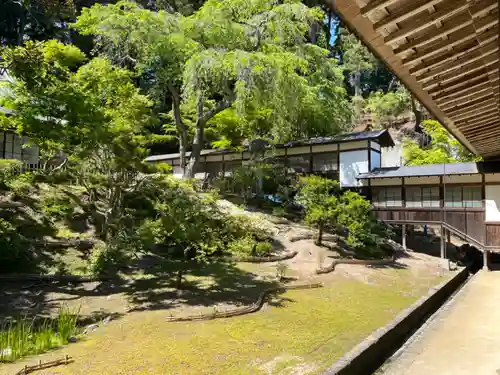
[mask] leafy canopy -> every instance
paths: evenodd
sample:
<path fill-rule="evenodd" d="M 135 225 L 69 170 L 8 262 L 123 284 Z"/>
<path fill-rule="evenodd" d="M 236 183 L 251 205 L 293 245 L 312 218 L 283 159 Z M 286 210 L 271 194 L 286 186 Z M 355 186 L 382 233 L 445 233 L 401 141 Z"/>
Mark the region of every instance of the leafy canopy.
<path fill-rule="evenodd" d="M 468 152 L 439 122 L 432 120 L 426 120 L 422 122 L 422 129 L 431 139 L 431 143 L 427 147 L 421 148 L 416 141 L 406 137 L 403 142 L 403 155 L 405 165 L 445 164 L 475 161 L 479 161 L 479 158 Z"/>

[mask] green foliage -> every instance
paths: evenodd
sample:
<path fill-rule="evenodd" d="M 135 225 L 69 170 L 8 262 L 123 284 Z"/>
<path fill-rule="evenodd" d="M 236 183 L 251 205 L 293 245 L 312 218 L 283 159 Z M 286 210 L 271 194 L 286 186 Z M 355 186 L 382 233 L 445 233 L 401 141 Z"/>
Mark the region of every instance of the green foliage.
<path fill-rule="evenodd" d="M 325 225 L 330 222 L 335 222 L 338 214 L 337 208 L 338 204 L 338 197 L 333 194 L 338 194 L 340 187 L 338 182 L 318 176 L 301 177 L 299 190 L 296 198 L 297 202 L 304 206 L 306 214 L 306 222 L 310 225 L 316 225 L 319 229 L 317 243 L 321 245 L 323 230 Z"/>
<path fill-rule="evenodd" d="M 77 324 L 79 309 L 73 311 L 65 305 L 61 305 L 56 318 L 53 320 L 49 318 L 39 321 L 25 317 L 21 317 L 16 320 L 4 321 L 0 327 L 0 362 L 13 362 L 22 357 L 34 354 L 39 354 L 68 343 L 69 338 L 77 335 L 78 331 Z"/>
<path fill-rule="evenodd" d="M 255 248 L 255 254 L 258 256 L 269 256 L 271 253 L 273 248 L 272 243 L 268 242 L 258 242 Z"/>
<path fill-rule="evenodd" d="M 405 165 L 445 164 L 476 161 L 480 161 L 480 158 L 469 153 L 439 122 L 432 120 L 424 120 L 421 125 L 424 133 L 431 137 L 431 144 L 422 149 L 417 142 L 407 137 L 403 143 L 403 153 Z"/>
<path fill-rule="evenodd" d="M 160 113 L 168 113 L 165 129 L 178 135 L 182 160 L 188 143 L 188 137 L 193 136 L 193 150 L 188 168 L 189 175 L 193 176 L 201 148 L 206 138 L 219 146 L 235 145 L 243 139 L 258 136 L 273 136 L 278 141 L 298 137 L 336 133 L 348 126 L 351 114 L 350 107 L 342 87 L 342 71 L 327 50 L 307 42 L 305 37 L 313 23 L 322 21 L 323 15 L 319 9 L 309 8 L 296 0 L 280 4 L 268 0 L 228 1 L 209 0 L 189 18 L 164 12 L 153 12 L 143 9 L 131 2 L 121 1 L 114 5 L 103 6 L 97 5 L 83 12 L 74 26 L 82 33 L 97 36 L 97 50 L 121 66 L 128 66 L 140 74 L 151 97 L 158 98 Z M 205 136 L 206 127 L 210 129 Z"/>
<path fill-rule="evenodd" d="M 239 238 L 233 241 L 228 244 L 228 250 L 231 254 L 240 255 L 251 255 L 255 253 L 257 242 L 255 239 L 250 236 L 244 236 L 246 237 Z"/>
<path fill-rule="evenodd" d="M 408 93 L 403 87 L 394 92 L 391 91 L 384 94 L 383 92 L 379 91 L 373 93 L 369 96 L 364 110 L 371 114 L 373 120 L 378 127 L 380 127 L 387 123 L 389 125 L 401 114 L 410 109 L 410 98 Z"/>
<path fill-rule="evenodd" d="M 56 191 L 52 191 L 42 196 L 39 202 L 40 208 L 44 215 L 51 219 L 55 221 L 70 217 L 73 213 L 76 206 L 74 201 L 70 197 L 66 195 L 61 192 Z"/>
<path fill-rule="evenodd" d="M 29 245 L 21 232 L 7 220 L 0 218 L 0 247 L 3 251 L 0 251 L 0 272 L 12 272 L 16 270 L 21 270 L 25 268 L 27 263 L 30 263 L 32 256 L 30 252 Z"/>
<path fill-rule="evenodd" d="M 0 159 L 0 191 L 8 190 L 10 181 L 14 178 L 22 166 L 22 162 L 18 160 Z"/>

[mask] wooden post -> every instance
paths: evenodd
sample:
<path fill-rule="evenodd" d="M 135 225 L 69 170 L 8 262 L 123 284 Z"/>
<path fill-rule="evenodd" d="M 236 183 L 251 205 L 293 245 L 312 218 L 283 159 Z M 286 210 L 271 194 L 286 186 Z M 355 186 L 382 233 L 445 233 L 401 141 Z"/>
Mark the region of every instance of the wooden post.
<path fill-rule="evenodd" d="M 443 226 L 441 224 L 440 242 L 440 255 L 443 260 L 446 256 L 445 245 L 445 230 Z"/>
<path fill-rule="evenodd" d="M 402 246 L 405 251 L 407 250 L 406 239 L 406 224 L 402 224 Z"/>
<path fill-rule="evenodd" d="M 484 249 L 483 252 L 483 270 L 485 271 L 489 271 L 488 256 L 488 251 Z"/>
<path fill-rule="evenodd" d="M 451 244 L 451 231 L 448 230 L 447 233 L 447 243 L 450 244 Z"/>

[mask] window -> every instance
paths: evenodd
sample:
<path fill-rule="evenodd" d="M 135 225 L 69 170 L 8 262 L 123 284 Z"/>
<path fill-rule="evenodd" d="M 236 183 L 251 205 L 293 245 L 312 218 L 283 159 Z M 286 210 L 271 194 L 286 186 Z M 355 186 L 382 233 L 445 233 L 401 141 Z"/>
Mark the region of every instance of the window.
<path fill-rule="evenodd" d="M 405 191 L 406 193 L 406 207 L 422 207 L 422 189 L 419 187 L 407 187 Z"/>
<path fill-rule="evenodd" d="M 373 190 L 373 195 L 372 200 L 375 207 L 402 207 L 402 196 L 400 187 L 386 187 L 384 188 L 377 188 Z"/>
<path fill-rule="evenodd" d="M 482 207 L 482 200 L 481 187 L 477 186 L 453 186 L 449 187 L 445 187 L 445 207 L 456 208 L 473 207 L 478 208 Z"/>
<path fill-rule="evenodd" d="M 439 187 L 423 187 L 421 188 L 422 192 L 422 207 L 440 207 L 440 194 Z"/>
<path fill-rule="evenodd" d="M 337 161 L 338 157 L 337 153 L 324 153 L 320 154 L 313 154 L 313 172 L 322 172 L 333 171 L 337 170 Z"/>
<path fill-rule="evenodd" d="M 406 197 L 406 207 L 440 207 L 440 194 L 439 187 L 435 186 L 431 186 L 427 187 L 405 187 Z"/>
<path fill-rule="evenodd" d="M 292 156 L 288 157 L 288 165 L 290 172 L 301 173 L 310 171 L 310 155 L 299 155 L 295 156 Z"/>

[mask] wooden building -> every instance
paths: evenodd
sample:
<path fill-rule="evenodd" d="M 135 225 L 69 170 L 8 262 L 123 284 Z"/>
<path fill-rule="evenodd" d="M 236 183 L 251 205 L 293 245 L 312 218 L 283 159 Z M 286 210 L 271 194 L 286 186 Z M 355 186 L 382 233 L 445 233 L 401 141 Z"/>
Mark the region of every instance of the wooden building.
<path fill-rule="evenodd" d="M 399 167 L 375 169 L 368 173 L 357 175 L 361 183 L 373 203 L 376 216 L 385 222 L 402 225 L 404 239 L 406 226 L 422 224 L 436 225 L 441 226 L 442 254 L 444 258 L 444 245 L 446 231 L 454 234 L 484 252 L 486 261 L 488 252 L 500 252 L 500 162 L 484 162 L 480 163 L 465 163 Z"/>
<path fill-rule="evenodd" d="M 285 166 L 289 173 L 312 173 L 321 174 L 333 179 L 338 180 L 343 187 L 356 187 L 362 185 L 356 177 L 361 173 L 365 173 L 381 166 L 383 149 L 393 147 L 394 143 L 387 129 L 374 131 L 349 133 L 330 137 L 323 137 L 289 142 L 268 147 L 265 153 L 265 158 L 272 158 L 273 162 Z M 201 159 L 195 177 L 204 179 L 221 174 L 227 175 L 232 170 L 245 164 L 253 157 L 249 151 L 236 152 L 232 150 L 202 150 Z M 180 165 L 180 154 L 155 155 L 145 158 L 146 162 L 162 162 L 169 163 L 172 167 L 174 175 L 182 176 L 183 169 Z"/>

